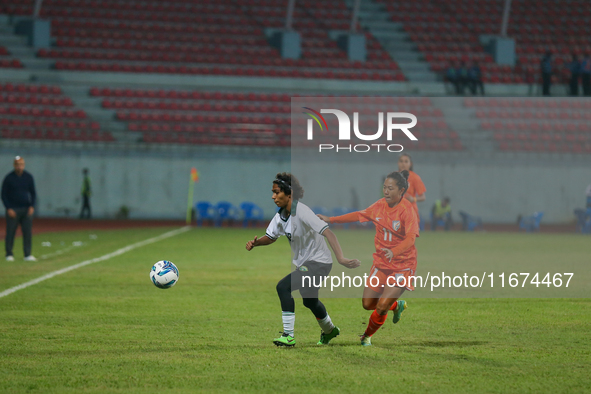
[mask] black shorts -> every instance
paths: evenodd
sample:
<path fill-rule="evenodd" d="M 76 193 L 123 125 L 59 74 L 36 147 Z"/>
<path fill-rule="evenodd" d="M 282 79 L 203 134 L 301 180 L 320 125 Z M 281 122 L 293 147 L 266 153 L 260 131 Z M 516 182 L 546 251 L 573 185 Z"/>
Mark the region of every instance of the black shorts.
<path fill-rule="evenodd" d="M 302 298 L 318 298 L 319 289 L 323 284 L 325 279 L 329 274 L 332 268 L 332 264 L 328 264 L 315 262 L 306 262 L 290 274 L 291 286 L 291 291 L 299 290 Z"/>

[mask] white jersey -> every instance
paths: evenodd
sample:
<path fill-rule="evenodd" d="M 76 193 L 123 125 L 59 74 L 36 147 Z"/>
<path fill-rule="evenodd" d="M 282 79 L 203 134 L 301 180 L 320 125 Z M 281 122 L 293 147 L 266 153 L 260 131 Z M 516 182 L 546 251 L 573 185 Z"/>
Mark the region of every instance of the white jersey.
<path fill-rule="evenodd" d="M 266 236 L 274 240 L 285 234 L 289 240 L 292 252 L 292 261 L 298 268 L 307 262 L 315 262 L 328 264 L 332 264 L 332 256 L 330 251 L 322 234 L 328 227 L 326 223 L 316 216 L 310 208 L 301 202 L 294 200 L 292 204 L 290 216 L 283 208 L 276 214 L 270 223 L 266 231 Z"/>

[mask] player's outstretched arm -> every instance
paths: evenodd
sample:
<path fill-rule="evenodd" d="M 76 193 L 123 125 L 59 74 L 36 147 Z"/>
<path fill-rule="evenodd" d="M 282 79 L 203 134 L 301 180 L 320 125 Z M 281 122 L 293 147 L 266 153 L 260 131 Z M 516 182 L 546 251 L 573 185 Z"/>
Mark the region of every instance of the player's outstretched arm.
<path fill-rule="evenodd" d="M 329 217 L 325 215 L 319 214 L 315 215 L 318 217 L 322 220 L 329 224 L 339 224 L 350 223 L 359 221 L 359 217 L 358 212 L 352 212 L 347 214 L 339 216 L 333 217 Z"/>
<path fill-rule="evenodd" d="M 341 247 L 338 240 L 336 236 L 330 229 L 326 229 L 321 235 L 325 236 L 335 255 L 339 263 L 344 266 L 351 269 L 359 267 L 360 261 L 356 259 L 349 259 L 344 257 Z"/>
<path fill-rule="evenodd" d="M 251 251 L 254 247 L 258 246 L 262 246 L 269 245 L 275 242 L 275 240 L 268 237 L 268 236 L 265 235 L 259 239 L 256 235 L 253 240 L 248 241 L 246 244 L 246 250 Z"/>

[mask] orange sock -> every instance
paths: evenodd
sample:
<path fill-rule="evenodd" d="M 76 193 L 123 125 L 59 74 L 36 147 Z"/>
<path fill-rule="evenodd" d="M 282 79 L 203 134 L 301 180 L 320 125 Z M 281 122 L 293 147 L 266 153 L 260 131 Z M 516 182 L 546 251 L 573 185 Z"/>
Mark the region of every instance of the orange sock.
<path fill-rule="evenodd" d="M 389 310 L 393 311 L 397 308 L 398 304 L 398 301 L 395 301 L 392 306 Z"/>
<path fill-rule="evenodd" d="M 370 337 L 383 325 L 387 318 L 387 315 L 380 315 L 374 310 L 370 317 L 367 328 L 366 329 L 364 335 Z"/>

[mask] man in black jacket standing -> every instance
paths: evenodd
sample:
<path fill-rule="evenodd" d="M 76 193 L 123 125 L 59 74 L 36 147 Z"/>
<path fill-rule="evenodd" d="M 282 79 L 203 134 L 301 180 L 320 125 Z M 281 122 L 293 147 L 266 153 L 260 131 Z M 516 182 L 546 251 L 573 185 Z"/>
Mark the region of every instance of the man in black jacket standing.
<path fill-rule="evenodd" d="M 25 162 L 22 157 L 16 156 L 14 162 L 14 171 L 9 173 L 4 179 L 1 194 L 3 203 L 6 209 L 6 236 L 5 240 L 6 258 L 7 261 L 15 261 L 12 250 L 17 227 L 20 224 L 23 235 L 23 242 L 25 261 L 36 261 L 36 258 L 31 254 L 32 244 L 32 217 L 36 200 L 36 195 L 33 177 L 30 173 L 24 170 L 25 166 Z"/>
<path fill-rule="evenodd" d="M 86 218 L 91 220 L 91 209 L 90 205 L 91 187 L 90 176 L 89 178 L 88 172 L 89 172 L 87 168 L 84 168 L 82 172 L 83 172 L 83 182 L 82 189 L 81 193 L 83 202 L 82 208 L 80 214 L 80 219 Z"/>
<path fill-rule="evenodd" d="M 544 96 L 551 96 L 550 88 L 551 90 L 551 83 L 553 70 L 552 59 L 552 52 L 548 51 L 543 58 L 540 65 L 541 69 L 542 79 L 542 91 Z"/>

